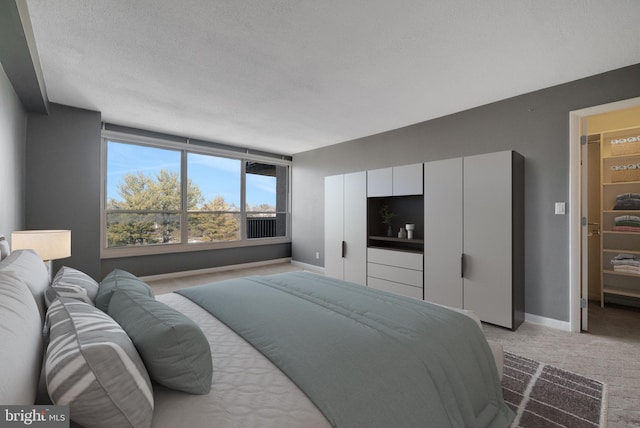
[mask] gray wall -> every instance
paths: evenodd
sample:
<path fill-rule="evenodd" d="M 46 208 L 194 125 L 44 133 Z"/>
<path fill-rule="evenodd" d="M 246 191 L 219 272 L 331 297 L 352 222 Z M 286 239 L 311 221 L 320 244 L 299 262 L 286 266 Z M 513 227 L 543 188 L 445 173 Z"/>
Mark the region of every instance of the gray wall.
<path fill-rule="evenodd" d="M 24 228 L 24 175 L 27 116 L 20 102 L 1 65 L 0 66 L 0 197 L 0 233 L 10 240 L 11 232 L 15 230 L 20 230 Z"/>
<path fill-rule="evenodd" d="M 105 276 L 115 268 L 124 269 L 138 276 L 144 276 L 165 273 L 186 271 L 256 262 L 272 260 L 291 257 L 291 243 L 287 243 L 248 247 L 243 247 L 206 251 L 201 251 L 122 258 L 102 260 L 101 277 Z"/>
<path fill-rule="evenodd" d="M 525 300 L 527 313 L 569 322 L 569 217 L 553 215 L 554 201 L 569 201 L 569 111 L 640 96 L 640 64 L 580 80 L 527 94 L 399 129 L 323 148 L 294 155 L 292 178 L 293 259 L 297 261 L 323 266 L 324 229 L 323 178 L 328 175 L 512 149 L 525 156 Z M 321 260 L 315 258 L 315 252 L 320 252 Z"/>
<path fill-rule="evenodd" d="M 54 261 L 54 273 L 62 264 L 82 270 L 96 279 L 100 271 L 99 247 L 100 231 L 100 140 L 101 117 L 100 113 L 56 104 L 49 104 L 49 115 L 30 113 L 28 119 L 26 161 L 26 225 L 27 229 L 70 229 L 72 233 L 72 254 L 70 258 Z"/>

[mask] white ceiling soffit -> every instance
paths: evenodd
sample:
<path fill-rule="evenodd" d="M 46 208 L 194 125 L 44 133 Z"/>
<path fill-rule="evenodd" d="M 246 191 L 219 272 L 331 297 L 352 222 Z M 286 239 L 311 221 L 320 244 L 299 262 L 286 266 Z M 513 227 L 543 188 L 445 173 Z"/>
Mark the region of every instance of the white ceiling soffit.
<path fill-rule="evenodd" d="M 27 0 L 49 97 L 53 102 L 100 111 L 103 121 L 279 153 L 291 154 L 389 130 L 569 81 L 640 62 L 640 0 L 483 0 L 404 0 L 399 2 L 383 0 L 185 0 Z"/>

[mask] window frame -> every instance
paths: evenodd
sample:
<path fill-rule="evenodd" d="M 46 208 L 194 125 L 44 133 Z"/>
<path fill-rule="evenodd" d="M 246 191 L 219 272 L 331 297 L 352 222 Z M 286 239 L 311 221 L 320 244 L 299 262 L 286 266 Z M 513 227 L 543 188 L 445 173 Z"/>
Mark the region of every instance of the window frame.
<path fill-rule="evenodd" d="M 101 259 L 148 255 L 201 251 L 231 248 L 258 246 L 291 242 L 291 190 L 292 162 L 288 160 L 274 157 L 251 154 L 247 149 L 244 153 L 213 147 L 208 147 L 203 144 L 191 144 L 190 140 L 185 138 L 181 141 L 175 141 L 152 137 L 136 135 L 103 129 L 101 137 L 101 176 L 100 207 L 101 211 L 100 232 L 100 255 Z M 107 151 L 108 141 L 126 144 L 130 144 L 154 148 L 180 151 L 181 208 L 180 212 L 181 234 L 181 242 L 169 244 L 154 244 L 138 246 L 114 247 L 107 247 L 106 231 L 108 210 L 106 208 L 107 184 Z M 231 241 L 188 243 L 188 215 L 195 211 L 190 211 L 186 208 L 187 172 L 187 153 L 193 153 L 240 160 L 240 239 Z M 247 238 L 246 183 L 246 165 L 247 161 L 264 163 L 287 167 L 286 186 L 286 236 L 259 238 Z"/>

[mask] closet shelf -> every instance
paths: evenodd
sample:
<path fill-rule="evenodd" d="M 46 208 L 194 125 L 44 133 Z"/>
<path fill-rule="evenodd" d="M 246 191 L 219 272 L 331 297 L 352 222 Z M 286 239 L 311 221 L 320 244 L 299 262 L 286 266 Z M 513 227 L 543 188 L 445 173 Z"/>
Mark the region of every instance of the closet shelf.
<path fill-rule="evenodd" d="M 377 236 L 369 236 L 369 240 L 382 241 L 395 242 L 420 245 L 419 244 L 424 244 L 424 240 L 420 239 L 415 239 L 399 238 L 395 237 Z"/>
<path fill-rule="evenodd" d="M 613 186 L 630 185 L 634 185 L 632 184 L 639 185 L 640 183 L 640 181 L 622 181 L 620 182 L 603 182 L 602 185 L 605 186 Z"/>
<path fill-rule="evenodd" d="M 640 156 L 640 153 L 636 152 L 634 153 L 623 154 L 617 155 L 605 155 L 604 154 L 603 159 L 614 159 L 633 158 L 638 158 L 636 157 Z"/>
<path fill-rule="evenodd" d="M 603 288 L 603 293 L 629 297 L 640 298 L 640 292 L 634 291 L 635 290 L 621 289 L 608 287 L 604 287 L 606 288 Z"/>
<path fill-rule="evenodd" d="M 603 248 L 603 252 L 612 253 L 618 253 L 631 254 L 640 255 L 640 251 L 634 250 L 615 249 L 609 248 Z"/>
<path fill-rule="evenodd" d="M 635 216 L 640 217 L 640 208 L 620 210 L 613 209 L 617 202 L 617 194 L 640 193 L 640 150 L 638 139 L 640 132 L 640 126 L 633 127 L 609 130 L 599 133 L 600 150 L 598 155 L 600 162 L 600 219 L 590 220 L 600 223 L 601 237 L 599 241 L 600 259 L 600 294 L 601 306 L 605 306 L 605 295 L 613 295 L 640 298 L 640 273 L 633 270 L 629 272 L 614 269 L 610 262 L 617 254 L 629 254 L 640 261 L 640 230 L 623 227 L 614 227 L 616 223 L 615 218 L 623 216 Z M 619 170 L 619 166 L 636 165 L 634 170 Z M 621 204 L 617 206 L 634 208 L 638 206 L 631 204 Z M 619 222 L 618 226 L 634 225 L 634 223 Z M 631 141 L 627 140 L 632 137 Z"/>
<path fill-rule="evenodd" d="M 604 274 L 615 275 L 633 277 L 640 277 L 640 274 L 629 273 L 627 272 L 623 272 L 611 270 L 606 270 L 606 268 L 603 272 Z"/>
<path fill-rule="evenodd" d="M 633 232 L 617 231 L 603 230 L 602 233 L 604 234 L 619 235 L 623 235 L 640 236 L 640 232 Z"/>

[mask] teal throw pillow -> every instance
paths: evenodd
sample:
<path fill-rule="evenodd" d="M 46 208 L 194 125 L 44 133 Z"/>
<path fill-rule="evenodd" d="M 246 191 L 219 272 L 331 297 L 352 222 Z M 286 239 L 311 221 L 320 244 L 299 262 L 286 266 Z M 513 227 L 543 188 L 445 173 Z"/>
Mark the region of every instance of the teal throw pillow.
<path fill-rule="evenodd" d="M 95 299 L 95 306 L 101 310 L 107 312 L 112 295 L 115 291 L 120 290 L 133 293 L 145 295 L 153 298 L 154 294 L 152 290 L 149 286 L 134 275 L 123 270 L 115 269 L 104 278 L 100 284 L 97 295 Z"/>
<path fill-rule="evenodd" d="M 139 293 L 132 293 L 125 291 L 114 291 L 108 309 L 108 314 L 121 325 L 131 339 L 139 353 L 152 380 L 168 388 L 195 394 L 207 394 L 210 390 L 213 370 L 210 346 L 202 330 L 190 319 L 180 312 L 153 298 Z"/>

